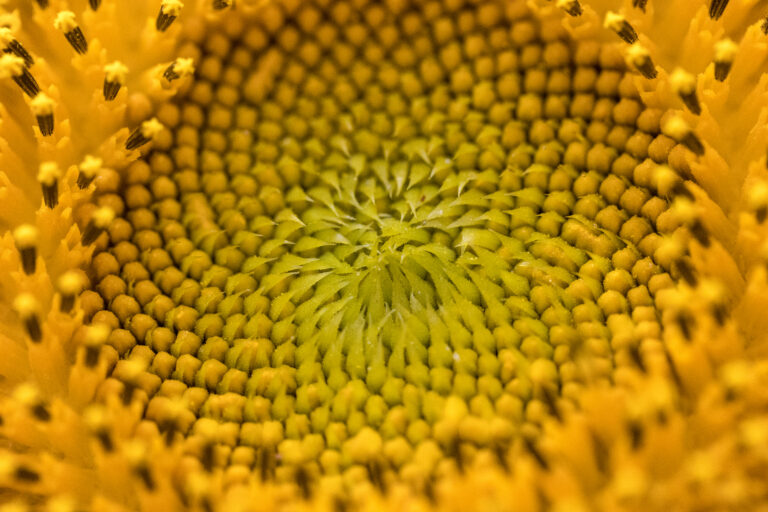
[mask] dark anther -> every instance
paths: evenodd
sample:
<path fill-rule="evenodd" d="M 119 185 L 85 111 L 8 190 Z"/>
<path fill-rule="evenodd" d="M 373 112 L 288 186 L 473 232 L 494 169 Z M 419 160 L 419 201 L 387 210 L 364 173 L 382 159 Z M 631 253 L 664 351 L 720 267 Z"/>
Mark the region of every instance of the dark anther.
<path fill-rule="evenodd" d="M 215 455 L 215 444 L 211 442 L 206 442 L 202 448 L 201 461 L 205 470 L 210 472 L 214 469 Z"/>
<path fill-rule="evenodd" d="M 24 466 L 19 466 L 15 472 L 15 479 L 29 483 L 39 482 L 40 478 L 40 474 L 36 471 Z"/>
<path fill-rule="evenodd" d="M 637 421 L 630 421 L 627 426 L 632 448 L 635 450 L 639 449 L 643 442 L 644 437 L 644 433 L 643 426 Z"/>
<path fill-rule="evenodd" d="M 96 346 L 88 346 L 85 350 L 85 365 L 90 368 L 95 367 L 98 363 L 100 352 L 100 347 Z M 62 311 L 64 311 L 64 298 L 62 298 Z M 74 296 L 70 296 L 72 297 L 72 306 L 74 303 Z M 66 311 L 71 310 L 71 304 Z"/>
<path fill-rule="evenodd" d="M 655 79 L 657 76 L 657 71 L 651 57 L 646 55 L 639 59 L 635 61 L 636 68 L 645 78 L 650 79 Z"/>
<path fill-rule="evenodd" d="M 83 231 L 82 240 L 82 245 L 88 245 L 92 243 L 100 236 L 104 229 L 97 226 L 92 222 L 90 222 Z"/>
<path fill-rule="evenodd" d="M 124 385 L 121 396 L 123 405 L 125 406 L 129 406 L 133 400 L 133 396 L 135 388 L 135 386 L 129 383 L 124 383 Z"/>
<path fill-rule="evenodd" d="M 48 6 L 49 5 L 49 1 L 47 0 L 36 0 L 37 3 L 41 9 L 46 9 Z"/>
<path fill-rule="evenodd" d="M 303 499 L 308 500 L 311 498 L 310 477 L 307 471 L 303 466 L 299 466 L 296 470 L 295 475 L 296 482 L 300 490 Z"/>
<path fill-rule="evenodd" d="M 228 8 L 231 4 L 231 0 L 213 0 L 212 6 L 214 10 L 222 10 Z"/>
<path fill-rule="evenodd" d="M 382 493 L 386 493 L 386 484 L 383 477 L 383 471 L 380 463 L 374 460 L 367 464 L 367 470 L 371 481 Z"/>
<path fill-rule="evenodd" d="M 163 74 L 163 77 L 170 82 L 180 77 L 180 76 L 176 71 L 175 66 L 176 68 L 176 62 L 174 61 L 166 68 Z"/>
<path fill-rule="evenodd" d="M 693 331 L 695 327 L 695 319 L 691 315 L 686 312 L 680 312 L 676 318 L 677 323 L 681 330 L 683 335 L 686 339 L 690 341 L 692 339 Z"/>
<path fill-rule="evenodd" d="M 11 53 L 23 59 L 26 67 L 30 67 L 35 63 L 33 58 L 20 42 L 14 39 L 8 43 L 8 45 L 3 51 L 6 53 Z"/>
<path fill-rule="evenodd" d="M 639 344 L 632 344 L 629 348 L 629 352 L 635 365 L 639 368 L 641 372 L 645 373 L 647 372 L 647 368 L 643 360 L 642 355 L 639 348 Z"/>
<path fill-rule="evenodd" d="M 667 361 L 672 379 L 678 389 L 683 389 L 682 381 L 678 372 L 675 364 L 670 352 L 668 350 L 664 350 L 665 356 Z"/>
<path fill-rule="evenodd" d="M 176 428 L 175 422 L 172 421 L 167 423 L 161 431 L 164 433 L 164 439 L 166 446 L 171 446 L 175 440 Z"/>
<path fill-rule="evenodd" d="M 629 44 L 635 43 L 638 39 L 638 35 L 634 28 L 626 20 L 622 20 L 616 30 L 616 32 L 620 38 Z"/>
<path fill-rule="evenodd" d="M 81 172 L 79 172 L 77 180 L 77 184 L 80 189 L 84 189 L 88 187 L 95 177 L 96 176 L 88 176 Z"/>
<path fill-rule="evenodd" d="M 456 462 L 458 471 L 461 473 L 464 473 L 465 467 L 464 460 L 462 455 L 461 444 L 458 439 L 454 439 L 451 444 L 450 449 L 450 453 L 454 458 Z"/>
<path fill-rule="evenodd" d="M 648 0 L 633 0 L 633 7 L 637 8 L 645 12 L 646 7 L 647 3 Z"/>
<path fill-rule="evenodd" d="M 768 207 L 760 207 L 756 209 L 755 213 L 756 219 L 759 223 L 763 223 L 768 217 Z"/>
<path fill-rule="evenodd" d="M 430 503 L 435 504 L 437 503 L 437 495 L 436 497 L 434 482 L 432 478 L 428 476 L 424 482 L 424 489 L 423 487 L 424 495 L 426 496 Z"/>
<path fill-rule="evenodd" d="M 697 136 L 693 132 L 689 132 L 682 138 L 681 143 L 684 145 L 695 154 L 699 156 L 703 155 L 705 150 L 703 145 Z"/>
<path fill-rule="evenodd" d="M 720 81 L 724 81 L 727 77 L 729 73 L 732 66 L 732 62 L 726 61 L 715 61 L 714 73 L 716 80 Z"/>
<path fill-rule="evenodd" d="M 88 44 L 82 31 L 79 26 L 69 31 L 64 34 L 67 40 L 77 53 L 81 54 L 85 54 L 88 49 Z"/>
<path fill-rule="evenodd" d="M 761 29 L 764 35 L 768 35 L 768 17 L 766 17 L 761 25 Z"/>
<path fill-rule="evenodd" d="M 41 184 L 42 189 L 42 193 L 45 205 L 49 208 L 55 208 L 58 204 L 58 180 L 54 180 L 52 184 Z"/>
<path fill-rule="evenodd" d="M 110 101 L 114 99 L 117 95 L 122 85 L 118 82 L 109 81 L 106 77 L 103 84 L 103 95 L 106 101 Z"/>
<path fill-rule="evenodd" d="M 577 17 L 581 15 L 583 11 L 581 6 L 578 0 L 572 0 L 563 5 L 563 8 L 568 15 L 575 17 Z"/>
<path fill-rule="evenodd" d="M 147 488 L 149 490 L 154 490 L 155 486 L 154 480 L 146 463 L 140 463 L 135 469 L 136 474 L 141 480 Z"/>
<path fill-rule="evenodd" d="M 39 92 L 39 86 L 35 79 L 26 67 L 24 67 L 20 75 L 12 77 L 13 79 L 22 90 L 26 94 L 30 97 L 36 96 Z"/>
<path fill-rule="evenodd" d="M 679 182 L 674 185 L 672 190 L 673 196 L 677 196 L 684 197 L 691 200 L 695 199 L 693 195 L 684 184 L 683 182 Z"/>
<path fill-rule="evenodd" d="M 723 304 L 716 304 L 712 306 L 713 315 L 715 319 L 717 324 L 722 327 L 725 323 L 728 317 L 728 311 L 727 307 Z"/>
<path fill-rule="evenodd" d="M 557 403 L 557 397 L 555 392 L 547 386 L 542 386 L 542 394 L 544 401 L 548 407 L 550 411 L 557 421 L 562 422 L 563 420 L 562 416 L 559 410 Z"/>
<path fill-rule="evenodd" d="M 501 466 L 506 472 L 510 472 L 510 467 L 508 457 L 508 445 L 506 442 L 498 441 L 493 444 L 493 451 L 498 461 Z"/>
<path fill-rule="evenodd" d="M 69 294 L 62 294 L 60 302 L 60 311 L 64 313 L 69 313 L 74 306 L 75 302 L 75 295 Z"/>
<path fill-rule="evenodd" d="M 23 269 L 26 274 L 30 275 L 35 273 L 36 267 L 37 252 L 35 245 L 30 247 L 24 247 L 19 249 Z"/>
<path fill-rule="evenodd" d="M 168 14 L 165 14 L 162 9 L 162 7 L 158 14 L 156 21 L 156 29 L 161 32 L 164 32 L 173 23 L 177 16 Z"/>
<path fill-rule="evenodd" d="M 141 125 L 132 132 L 126 141 L 125 146 L 126 150 L 132 150 L 137 148 L 149 142 L 151 138 L 148 138 L 143 134 Z"/>
<path fill-rule="evenodd" d="M 277 461 L 275 455 L 273 448 L 263 448 L 258 450 L 257 455 L 257 466 L 260 466 L 261 480 L 266 481 L 274 477 L 275 467 Z"/>
<path fill-rule="evenodd" d="M 32 407 L 32 413 L 37 419 L 41 421 L 46 422 L 50 421 L 51 417 L 50 413 L 45 405 L 40 402 Z"/>
<path fill-rule="evenodd" d="M 682 92 L 679 94 L 681 98 L 686 106 L 693 114 L 697 115 L 701 115 L 701 109 L 699 101 L 695 91 L 689 93 L 684 93 Z"/>
<path fill-rule="evenodd" d="M 609 451 L 597 434 L 591 431 L 591 436 L 595 461 L 597 468 L 601 473 L 605 473 L 608 471 L 610 458 Z"/>
<path fill-rule="evenodd" d="M 709 14 L 710 18 L 714 20 L 718 20 L 723 14 L 725 9 L 728 4 L 728 0 L 711 0 L 709 10 Z"/>
<path fill-rule="evenodd" d="M 695 287 L 698 282 L 694 269 L 688 261 L 684 259 L 680 259 L 676 261 L 676 266 L 680 274 L 686 282 L 688 284 Z"/>
<path fill-rule="evenodd" d="M 92 10 L 97 11 L 101 3 L 102 0 L 89 0 L 89 4 Z"/>
<path fill-rule="evenodd" d="M 36 116 L 36 117 L 40 131 L 43 136 L 49 136 L 53 134 L 54 128 L 54 117 L 52 113 L 50 114 L 42 115 Z"/>
<path fill-rule="evenodd" d="M 111 437 L 106 429 L 100 429 L 95 435 L 98 440 L 101 444 L 105 451 L 112 452 L 114 448 L 114 444 Z"/>
<path fill-rule="evenodd" d="M 530 453 L 540 466 L 543 470 L 549 470 L 549 465 L 547 461 L 541 452 L 535 444 L 530 440 L 524 437 L 523 441 L 526 449 Z"/>
<path fill-rule="evenodd" d="M 709 247 L 710 245 L 709 235 L 706 229 L 700 220 L 695 219 L 689 228 L 690 232 L 699 243 L 704 247 Z"/>
<path fill-rule="evenodd" d="M 31 340 L 36 343 L 41 341 L 42 337 L 42 332 L 39 320 L 36 314 L 33 314 L 24 320 L 24 324 L 28 334 Z"/>

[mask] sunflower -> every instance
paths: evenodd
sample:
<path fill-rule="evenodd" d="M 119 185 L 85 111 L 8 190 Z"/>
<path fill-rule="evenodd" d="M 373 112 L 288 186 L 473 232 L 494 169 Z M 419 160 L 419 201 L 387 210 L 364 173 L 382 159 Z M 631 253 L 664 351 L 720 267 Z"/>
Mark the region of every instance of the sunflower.
<path fill-rule="evenodd" d="M 497 510 L 501 511 L 768 510 L 768 339 L 768 176 L 766 169 L 768 26 L 761 3 L 744 1 L 414 0 L 226 0 L 151 2 L 10 0 L 0 9 L 0 326 L 0 511 Z"/>

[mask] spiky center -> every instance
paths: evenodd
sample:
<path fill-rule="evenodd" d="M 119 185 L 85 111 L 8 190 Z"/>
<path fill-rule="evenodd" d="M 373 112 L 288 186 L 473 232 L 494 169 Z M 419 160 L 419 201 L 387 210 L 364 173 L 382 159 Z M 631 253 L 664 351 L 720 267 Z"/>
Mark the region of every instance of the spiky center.
<path fill-rule="evenodd" d="M 204 435 L 209 419 L 233 427 L 238 435 L 205 438 L 220 449 L 206 464 L 273 467 L 278 463 L 313 474 L 363 463 L 375 481 L 417 461 L 412 454 L 436 440 L 442 457 L 462 464 L 478 450 L 494 450 L 503 462 L 513 437 L 533 437 L 547 418 L 558 417 L 584 382 L 610 378 L 615 367 L 645 364 L 637 340 L 660 336 L 652 295 L 673 280 L 652 258 L 660 240 L 655 222 L 668 205 L 650 189 L 648 152 L 654 143 L 664 159 L 672 142 L 658 134 L 658 115 L 645 113 L 619 62 L 589 44 L 576 47 L 556 33 L 548 33 L 519 6 L 503 1 L 467 5 L 457 2 L 356 4 L 343 2 L 269 3 L 248 21 L 211 28 L 199 51 L 198 72 L 190 91 L 157 113 L 171 132 L 129 170 L 121 198 L 126 208 L 102 260 L 99 288 L 122 329 L 121 358 L 143 362 L 163 383 L 144 385 L 119 362 L 113 375 L 149 392 L 146 413 L 171 435 Z"/>

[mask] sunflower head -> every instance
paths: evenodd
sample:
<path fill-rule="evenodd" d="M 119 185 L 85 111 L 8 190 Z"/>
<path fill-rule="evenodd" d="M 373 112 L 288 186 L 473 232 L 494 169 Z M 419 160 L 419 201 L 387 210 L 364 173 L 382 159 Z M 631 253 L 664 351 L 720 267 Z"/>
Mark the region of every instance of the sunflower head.
<path fill-rule="evenodd" d="M 766 46 L 758 6 L 635 1 L 622 7 L 599 2 L 292 0 L 134 3 L 92 0 L 85 5 L 40 1 L 5 5 L 0 16 L 0 222 L 6 232 L 0 244 L 0 323 L 4 357 L 0 362 L 0 498 L 23 510 L 390 510 L 544 510 L 753 509 L 766 504 L 765 365 L 766 215 L 768 208 L 764 139 Z"/>

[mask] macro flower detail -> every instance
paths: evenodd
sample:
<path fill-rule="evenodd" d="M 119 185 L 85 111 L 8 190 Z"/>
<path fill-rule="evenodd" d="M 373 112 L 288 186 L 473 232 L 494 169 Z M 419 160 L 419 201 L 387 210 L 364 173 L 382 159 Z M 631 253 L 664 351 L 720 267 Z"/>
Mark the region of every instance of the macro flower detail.
<path fill-rule="evenodd" d="M 0 283 L 0 388 L 0 499 L 11 510 L 648 510 L 759 509 L 768 503 L 765 333 L 768 269 L 764 67 L 768 50 L 758 8 L 735 2 L 650 2 L 459 0 L 295 0 L 120 3 L 108 0 L 79 4 L 9 2 L 0 14 L 0 221 L 3 225 Z"/>

